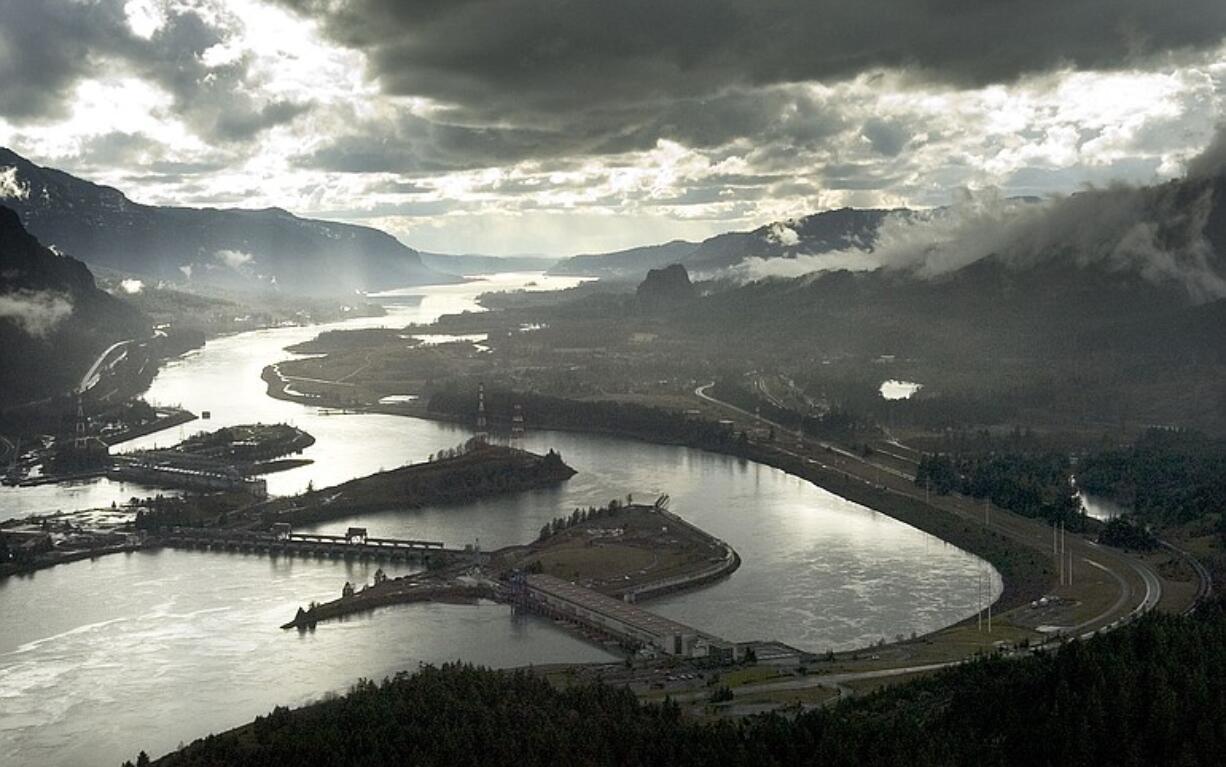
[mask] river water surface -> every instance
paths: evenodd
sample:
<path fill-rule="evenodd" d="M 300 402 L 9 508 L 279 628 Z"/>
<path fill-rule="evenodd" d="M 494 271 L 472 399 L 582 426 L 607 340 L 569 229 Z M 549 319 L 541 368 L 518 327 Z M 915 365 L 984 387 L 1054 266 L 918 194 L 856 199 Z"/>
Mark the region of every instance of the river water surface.
<path fill-rule="evenodd" d="M 423 663 L 461 659 L 501 667 L 550 662 L 601 660 L 612 656 L 538 619 L 514 617 L 504 606 L 413 605 L 388 608 L 301 634 L 276 628 L 306 601 L 333 598 L 347 579 L 361 584 L 373 578 L 373 565 L 163 550 L 114 556 L 0 581 L 0 753 L 20 764 L 116 764 L 143 748 L 153 754 L 247 720 L 279 704 L 298 704 L 346 687 L 360 677 L 378 678 Z M 645 603 L 646 607 L 728 639 L 774 638 L 816 651 L 847 648 L 939 628 L 974 613 L 978 573 L 989 572 L 998 596 L 1000 578 L 985 562 L 926 534 L 767 466 L 695 450 L 602 436 L 533 431 L 523 445 L 534 452 L 554 448 L 580 473 L 557 488 L 458 506 L 367 514 L 316 526 L 324 531 L 362 524 L 374 535 L 437 539 L 454 546 L 477 540 L 484 549 L 531 540 L 543 524 L 577 506 L 598 505 L 614 497 L 671 495 L 673 511 L 733 544 L 744 564 L 731 578 L 698 591 Z M 144 438 L 132 446 L 167 445 L 199 429 L 239 423 L 289 421 L 318 439 L 305 454 L 314 464 L 268 477 L 271 493 L 286 493 L 326 485 L 423 458 L 472 435 L 466 427 L 385 415 L 333 415 L 267 397 L 259 373 L 266 364 L 289 357 L 282 348 L 317 335 L 320 327 L 260 330 L 212 341 L 161 370 L 148 395 L 152 401 L 213 412 L 213 419 Z M 573 285 L 573 280 L 519 274 L 459 285 L 415 289 L 388 296 L 390 316 L 325 326 L 365 327 L 430 321 L 442 313 L 477 309 L 473 298 L 483 290 Z M 148 491 L 99 481 L 71 487 L 11 489 L 0 495 L 0 518 L 38 511 L 103 505 Z"/>

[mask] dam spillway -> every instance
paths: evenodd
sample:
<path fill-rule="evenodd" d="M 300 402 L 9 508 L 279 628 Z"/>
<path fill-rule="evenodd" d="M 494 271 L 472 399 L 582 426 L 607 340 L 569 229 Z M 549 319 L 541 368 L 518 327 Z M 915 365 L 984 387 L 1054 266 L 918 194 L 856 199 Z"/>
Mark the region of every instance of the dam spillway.
<path fill-rule="evenodd" d="M 267 554 L 271 556 L 286 555 L 338 559 L 367 559 L 393 561 L 422 562 L 438 557 L 446 559 L 471 553 L 463 550 L 447 549 L 442 542 L 424 540 L 344 536 L 307 533 L 283 534 L 244 530 L 176 527 L 150 537 L 149 544 L 174 548 Z"/>

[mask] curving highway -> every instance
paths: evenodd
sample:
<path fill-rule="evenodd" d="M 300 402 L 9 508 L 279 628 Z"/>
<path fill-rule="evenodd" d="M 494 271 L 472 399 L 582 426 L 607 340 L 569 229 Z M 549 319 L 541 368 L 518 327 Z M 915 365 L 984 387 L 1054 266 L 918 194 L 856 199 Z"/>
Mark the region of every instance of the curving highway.
<path fill-rule="evenodd" d="M 1163 595 L 1162 581 L 1147 564 L 1119 551 L 1102 549 L 1092 542 L 1072 535 L 1067 542 L 1082 563 L 1108 574 L 1118 583 L 1119 596 L 1108 609 L 1063 629 L 1063 633 L 1086 636 L 1124 624 L 1156 607 Z M 1020 543 L 1045 552 L 1050 550 L 1050 529 L 1042 524 L 998 509 L 991 523 L 994 530 Z M 805 440 L 867 469 L 878 481 L 862 476 L 858 477 L 868 484 L 893 492 L 918 498 L 923 496 L 881 483 L 884 474 L 913 484 L 914 476 L 889 466 L 884 466 L 846 449 L 818 440 Z M 694 395 L 706 402 L 750 419 L 755 423 L 772 426 L 786 433 L 788 428 L 711 395 L 712 382 L 696 387 Z M 928 497 L 926 501 L 960 517 L 982 521 L 977 504 L 954 494 L 943 503 Z M 1168 544 L 1164 544 L 1191 562 L 1202 582 L 1198 600 L 1208 593 L 1209 575 L 1194 557 Z M 831 468 L 810 456 L 779 445 L 775 448 L 785 454 L 825 468 Z"/>

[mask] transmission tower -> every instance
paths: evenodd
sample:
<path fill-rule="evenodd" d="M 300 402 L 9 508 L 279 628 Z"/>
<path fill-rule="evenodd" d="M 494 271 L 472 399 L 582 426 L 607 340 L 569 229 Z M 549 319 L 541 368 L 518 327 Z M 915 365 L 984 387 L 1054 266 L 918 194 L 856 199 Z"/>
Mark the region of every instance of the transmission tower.
<path fill-rule="evenodd" d="M 476 421 L 476 439 L 482 442 L 488 441 L 488 428 L 485 403 L 485 391 L 483 382 L 478 384 L 478 405 Z"/>
<path fill-rule="evenodd" d="M 521 403 L 515 403 L 511 429 L 511 436 L 512 440 L 523 439 L 525 432 L 524 418 L 523 416 Z"/>
<path fill-rule="evenodd" d="M 79 451 L 85 449 L 87 442 L 87 420 L 84 414 L 82 398 L 78 394 L 77 399 L 74 445 L 74 448 Z"/>

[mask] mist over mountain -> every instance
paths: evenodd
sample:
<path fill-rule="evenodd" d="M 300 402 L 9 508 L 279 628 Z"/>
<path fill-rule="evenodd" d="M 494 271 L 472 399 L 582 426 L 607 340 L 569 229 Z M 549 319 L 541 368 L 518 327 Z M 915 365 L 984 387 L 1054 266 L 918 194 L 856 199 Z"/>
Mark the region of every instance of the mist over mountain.
<path fill-rule="evenodd" d="M 842 208 L 818 213 L 791 220 L 770 223 L 749 232 L 726 233 L 705 240 L 683 261 L 691 271 L 708 274 L 734 266 L 748 259 L 794 259 L 804 254 L 855 249 L 871 249 L 875 242 L 878 229 L 889 216 L 905 217 L 910 211 Z"/>
<path fill-rule="evenodd" d="M 761 226 L 751 231 L 722 233 L 697 243 L 678 240 L 658 245 L 644 246 L 610 253 L 577 255 L 565 260 L 549 271 L 553 274 L 587 275 L 637 281 L 642 280 L 650 269 L 679 263 L 698 276 L 710 276 L 749 259 L 794 259 L 803 254 L 871 247 L 882 221 L 893 212 L 905 215 L 905 211 L 843 208 Z"/>
<path fill-rule="evenodd" d="M 301 218 L 279 208 L 256 210 L 146 206 L 132 201 L 117 189 L 92 183 L 54 169 L 40 167 L 9 150 L 0 148 L 0 173 L 4 173 L 0 198 L 17 212 L 25 226 L 43 241 L 86 262 L 152 279 L 201 284 L 250 291 L 276 290 L 309 295 L 336 295 L 422 284 L 453 282 L 457 277 L 432 270 L 423 264 L 419 254 L 386 233 L 367 227 Z"/>
<path fill-rule="evenodd" d="M 98 288 L 90 271 L 80 260 L 47 249 L 23 227 L 15 211 L 0 205 L 0 346 L 4 351 L 4 363 L 0 368 L 0 402 L 10 406 L 74 386 L 97 355 L 116 341 L 149 335 L 148 321 L 132 306 Z"/>
<path fill-rule="evenodd" d="M 722 233 L 697 243 L 678 240 L 663 244 L 639 247 L 610 253 L 581 255 L 568 258 L 549 271 L 553 274 L 587 275 L 637 281 L 643 279 L 649 270 L 675 263 L 684 264 L 694 275 L 708 277 L 750 259 L 793 259 L 806 254 L 840 250 L 870 248 L 875 240 L 877 230 L 889 214 L 907 215 L 906 211 L 843 208 L 761 226 L 751 231 Z"/>
<path fill-rule="evenodd" d="M 843 271 L 897 270 L 928 278 L 949 274 L 989 257 L 1007 268 L 1022 270 L 1051 263 L 1139 274 L 1153 283 L 1179 283 L 1195 302 L 1211 301 L 1226 296 L 1226 131 L 1221 131 L 1208 148 L 1190 162 L 1185 177 L 1148 187 L 1119 184 L 1048 197 L 1005 197 L 996 189 L 958 191 L 952 204 L 929 210 L 844 208 L 768 224 L 751 231 L 720 234 L 696 244 L 677 242 L 610 253 L 571 257 L 555 267 L 553 272 L 641 280 L 649 269 L 679 262 L 698 278 L 729 278 L 741 282 Z"/>
<path fill-rule="evenodd" d="M 1022 271 L 1049 264 L 1065 265 L 1141 275 L 1153 283 L 1178 283 L 1196 302 L 1226 297 L 1226 279 L 1222 278 L 1226 240 L 1226 182 L 1220 177 L 1192 177 L 1151 187 L 1114 186 L 1040 201 L 1005 199 L 992 192 L 964 193 L 956 204 L 933 211 L 890 216 L 882 221 L 872 245 L 805 253 L 788 262 L 752 257 L 730 269 L 731 276 L 744 281 L 842 270 L 865 271 L 880 268 L 911 273 L 923 279 L 953 273 L 988 257 L 1011 269 Z"/>
<path fill-rule="evenodd" d="M 883 215 L 871 244 L 800 254 L 789 260 L 754 256 L 724 273 L 745 284 L 715 294 L 691 319 L 695 326 L 714 324 L 723 332 L 805 339 L 831 354 L 919 354 L 994 359 L 1004 355 L 1082 354 L 1125 349 L 1152 357 L 1226 360 L 1226 350 L 1210 329 L 1226 295 L 1226 183 L 1217 164 L 1211 172 L 1195 171 L 1182 179 L 1148 187 L 1115 186 L 1042 201 L 1006 200 L 993 195 L 968 196 L 957 204 L 934 212 Z"/>

